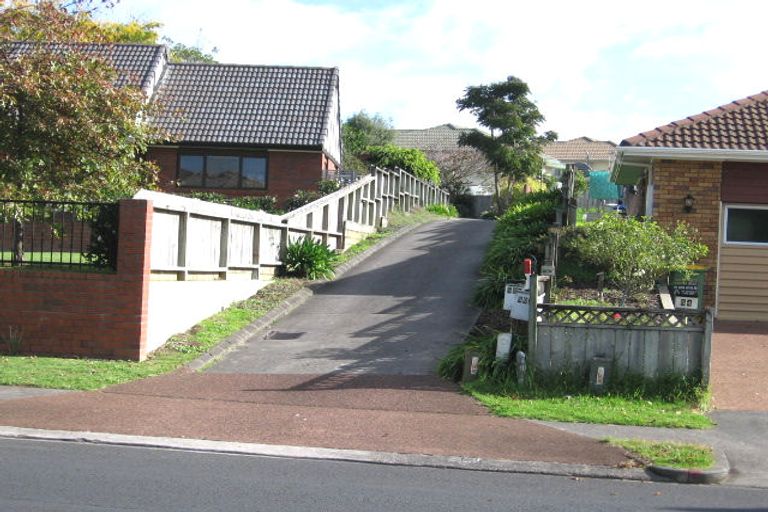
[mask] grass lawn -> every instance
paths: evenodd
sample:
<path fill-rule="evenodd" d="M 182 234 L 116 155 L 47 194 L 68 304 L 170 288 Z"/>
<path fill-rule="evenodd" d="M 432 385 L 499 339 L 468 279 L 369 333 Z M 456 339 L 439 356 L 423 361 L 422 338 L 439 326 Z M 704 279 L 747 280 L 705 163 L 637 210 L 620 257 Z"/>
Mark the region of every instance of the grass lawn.
<path fill-rule="evenodd" d="M 636 456 L 644 462 L 655 465 L 688 469 L 707 469 L 712 467 L 715 462 L 711 447 L 703 445 L 682 443 L 666 441 L 652 441 L 637 439 L 626 439 L 608 438 L 604 441 L 609 444 L 623 448 Z"/>
<path fill-rule="evenodd" d="M 494 414 L 499 416 L 553 421 L 644 426 L 701 429 L 713 427 L 713 423 L 707 416 L 693 408 L 691 404 L 683 401 L 669 402 L 659 400 L 613 396 L 595 396 L 584 394 L 569 396 L 523 396 L 507 394 L 494 385 L 481 382 L 464 384 L 464 389 L 487 407 Z"/>
<path fill-rule="evenodd" d="M 47 263 L 57 264 L 55 263 L 76 264 L 81 263 L 85 264 L 89 263 L 83 254 L 74 252 L 43 252 L 24 252 L 24 259 L 26 262 Z M 0 252 L 0 258 L 4 261 L 12 261 L 13 253 L 9 251 Z"/>
<path fill-rule="evenodd" d="M 253 322 L 277 306 L 303 286 L 306 281 L 298 279 L 277 279 L 249 299 L 235 304 L 218 314 L 204 320 L 188 332 L 175 336 L 143 362 L 89 359 L 15 356 L 0 356 L 0 385 L 11 385 L 81 390 L 90 390 L 170 372 L 193 360 L 227 337 Z M 376 233 L 352 247 L 342 255 L 340 262 L 346 261 L 353 256 L 366 250 L 382 239 L 404 226 L 427 222 L 443 217 L 421 210 L 407 215 L 392 211 L 389 228 L 380 233 Z"/>

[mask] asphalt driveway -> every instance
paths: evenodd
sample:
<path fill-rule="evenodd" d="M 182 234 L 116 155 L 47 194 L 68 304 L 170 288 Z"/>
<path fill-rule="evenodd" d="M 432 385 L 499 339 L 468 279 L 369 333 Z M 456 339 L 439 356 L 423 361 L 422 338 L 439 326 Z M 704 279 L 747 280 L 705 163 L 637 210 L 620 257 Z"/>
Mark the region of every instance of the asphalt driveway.
<path fill-rule="evenodd" d="M 470 306 L 471 295 L 477 280 L 477 273 L 495 224 L 484 220 L 455 219 L 421 226 L 370 257 L 343 277 L 318 288 L 313 297 L 266 332 L 261 333 L 229 353 L 208 371 L 224 373 L 321 374 L 336 372 L 378 374 L 424 375 L 434 373 L 437 362 L 451 346 L 460 342 L 476 318 L 477 310 Z"/>

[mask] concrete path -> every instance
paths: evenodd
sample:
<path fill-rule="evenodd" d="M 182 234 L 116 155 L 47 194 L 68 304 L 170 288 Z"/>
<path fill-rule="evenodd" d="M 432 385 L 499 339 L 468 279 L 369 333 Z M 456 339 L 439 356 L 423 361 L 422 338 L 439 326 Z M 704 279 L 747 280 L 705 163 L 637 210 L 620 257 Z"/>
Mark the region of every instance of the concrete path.
<path fill-rule="evenodd" d="M 323 374 L 338 372 L 417 375 L 432 374 L 439 359 L 454 345 L 461 342 L 479 312 L 469 304 L 477 278 L 477 273 L 494 226 L 490 221 L 460 219 L 424 225 L 375 254 L 341 278 L 318 288 L 313 297 L 270 329 L 229 353 L 208 371 L 226 373 Z"/>

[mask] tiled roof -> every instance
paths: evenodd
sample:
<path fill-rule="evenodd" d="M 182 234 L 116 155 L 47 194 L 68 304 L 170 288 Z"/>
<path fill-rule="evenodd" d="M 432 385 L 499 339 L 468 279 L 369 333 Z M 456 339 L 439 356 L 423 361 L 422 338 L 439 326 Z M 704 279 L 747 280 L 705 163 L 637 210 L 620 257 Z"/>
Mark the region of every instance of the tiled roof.
<path fill-rule="evenodd" d="M 63 52 L 69 49 L 100 57 L 109 62 L 119 72 L 118 86 L 129 84 L 147 90 L 151 88 L 154 70 L 161 59 L 165 58 L 166 48 L 161 45 L 119 44 L 61 44 L 51 43 L 46 45 L 58 52 Z M 17 42 L 11 44 L 11 55 L 18 55 L 29 51 L 33 46 L 41 43 Z"/>
<path fill-rule="evenodd" d="M 669 124 L 631 137 L 621 142 L 622 146 L 668 147 L 677 148 L 756 150 L 768 150 L 768 90 L 757 94 Z"/>
<path fill-rule="evenodd" d="M 333 96 L 338 86 L 338 70 L 334 68 L 205 64 L 169 64 L 157 92 L 163 111 L 153 119 L 154 123 L 180 142 L 321 147 L 327 134 Z"/>
<path fill-rule="evenodd" d="M 419 149 L 425 151 L 447 151 L 459 149 L 458 141 L 460 134 L 473 131 L 474 130 L 467 128 L 459 128 L 451 124 L 445 124 L 426 129 L 401 129 L 395 130 L 394 144 L 402 147 Z"/>
<path fill-rule="evenodd" d="M 564 163 L 610 160 L 615 150 L 616 144 L 610 141 L 599 141 L 586 137 L 581 137 L 565 141 L 557 141 L 546 144 L 543 149 L 543 153 Z"/>

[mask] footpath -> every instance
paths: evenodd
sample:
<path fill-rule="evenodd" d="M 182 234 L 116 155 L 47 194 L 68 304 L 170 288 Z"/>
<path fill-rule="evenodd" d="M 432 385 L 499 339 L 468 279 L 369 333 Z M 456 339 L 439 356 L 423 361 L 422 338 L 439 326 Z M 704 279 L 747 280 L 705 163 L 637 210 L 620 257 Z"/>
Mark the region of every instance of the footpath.
<path fill-rule="evenodd" d="M 598 441 L 607 435 L 627 436 L 620 432 L 606 432 L 595 426 L 553 424 L 495 417 L 452 384 L 433 376 L 436 359 L 461 340 L 477 316 L 467 304 L 492 223 L 464 220 L 435 223 L 420 227 L 369 257 L 344 276 L 317 289 L 307 301 L 277 323 L 230 350 L 203 372 L 188 370 L 91 392 L 60 392 L 0 387 L 0 436 L 109 443 L 234 453 L 363 461 L 381 463 L 648 480 L 654 477 L 635 467 L 623 451 Z M 709 433 L 686 431 L 698 440 L 731 449 L 726 443 L 745 436 L 731 433 L 730 422 L 716 418 L 722 425 Z M 736 484 L 767 486 L 766 473 L 759 467 Z M 630 436 L 653 438 L 662 428 Z"/>

